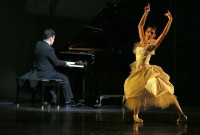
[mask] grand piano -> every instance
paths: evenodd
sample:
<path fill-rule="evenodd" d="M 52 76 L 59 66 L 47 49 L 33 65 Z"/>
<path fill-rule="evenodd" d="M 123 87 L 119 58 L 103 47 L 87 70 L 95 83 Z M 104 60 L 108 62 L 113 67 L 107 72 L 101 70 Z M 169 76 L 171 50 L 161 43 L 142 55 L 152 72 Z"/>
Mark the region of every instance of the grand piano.
<path fill-rule="evenodd" d="M 72 64 L 69 68 L 59 69 L 71 77 L 70 79 L 73 91 L 75 91 L 75 95 L 83 104 L 87 104 L 96 107 L 100 107 L 102 103 L 102 99 L 113 97 L 118 97 L 122 98 L 123 92 L 123 84 L 128 72 L 127 71 L 130 57 L 126 54 L 130 54 L 131 49 L 126 47 L 123 43 L 123 39 L 119 37 L 121 37 L 119 29 L 120 25 L 118 22 L 119 20 L 118 15 L 120 11 L 120 3 L 106 3 L 98 13 L 93 18 L 89 23 L 85 25 L 78 35 L 67 44 L 68 48 L 65 50 L 60 50 L 56 53 L 60 59 L 75 62 L 75 64 Z"/>

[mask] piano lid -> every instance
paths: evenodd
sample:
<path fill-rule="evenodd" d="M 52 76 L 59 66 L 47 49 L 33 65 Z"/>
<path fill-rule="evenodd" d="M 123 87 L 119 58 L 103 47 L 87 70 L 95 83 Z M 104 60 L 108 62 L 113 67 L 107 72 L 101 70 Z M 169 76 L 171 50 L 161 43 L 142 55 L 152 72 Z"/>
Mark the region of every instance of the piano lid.
<path fill-rule="evenodd" d="M 83 27 L 83 29 L 76 38 L 70 41 L 68 46 L 69 46 L 68 50 L 73 51 L 101 51 L 114 48 L 113 47 L 111 37 L 112 36 L 111 33 L 113 33 L 113 29 L 117 29 L 115 26 L 117 15 L 119 11 L 120 4 L 118 3 L 107 3 L 107 4 L 103 6 L 101 10 L 96 14 L 90 22 Z"/>

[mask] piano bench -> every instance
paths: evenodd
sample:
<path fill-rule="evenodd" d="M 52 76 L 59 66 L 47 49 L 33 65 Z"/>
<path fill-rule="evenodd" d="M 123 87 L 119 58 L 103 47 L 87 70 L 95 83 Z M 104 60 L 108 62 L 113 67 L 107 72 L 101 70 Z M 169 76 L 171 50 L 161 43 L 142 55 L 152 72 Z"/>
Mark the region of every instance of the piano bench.
<path fill-rule="evenodd" d="M 60 107 L 60 102 L 59 104 L 60 98 L 60 82 L 63 80 L 59 79 L 37 79 L 38 83 L 36 87 L 34 88 L 32 88 L 32 105 L 33 105 L 35 98 L 36 91 L 38 91 L 38 89 L 41 93 L 41 108 L 43 111 L 45 103 L 44 101 L 45 89 L 48 87 L 54 87 L 52 88 L 56 91 L 57 99 L 56 104 L 58 111 Z M 18 108 L 19 106 L 19 94 L 21 91 L 21 87 L 19 86 L 18 79 L 20 78 L 17 78 L 17 89 L 16 104 Z M 27 81 L 30 79 L 25 80 Z"/>

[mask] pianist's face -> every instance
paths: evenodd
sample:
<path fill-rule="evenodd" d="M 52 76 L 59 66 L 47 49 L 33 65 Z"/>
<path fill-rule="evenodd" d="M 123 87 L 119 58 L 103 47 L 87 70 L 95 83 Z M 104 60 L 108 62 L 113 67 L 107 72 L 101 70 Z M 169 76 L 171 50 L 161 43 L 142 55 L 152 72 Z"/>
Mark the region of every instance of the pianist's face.
<path fill-rule="evenodd" d="M 55 35 L 49 38 L 50 45 L 53 45 L 55 39 Z"/>

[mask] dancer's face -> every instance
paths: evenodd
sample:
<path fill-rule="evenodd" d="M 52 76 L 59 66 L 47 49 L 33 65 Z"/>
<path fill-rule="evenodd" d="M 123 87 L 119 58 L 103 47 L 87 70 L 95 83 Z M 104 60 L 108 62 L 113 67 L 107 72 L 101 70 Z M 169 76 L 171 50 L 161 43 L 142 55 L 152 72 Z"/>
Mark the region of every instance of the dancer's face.
<path fill-rule="evenodd" d="M 149 38 L 147 39 L 154 39 L 156 36 L 156 34 L 155 31 L 156 33 L 155 29 L 148 27 L 145 32 L 145 36 Z"/>

